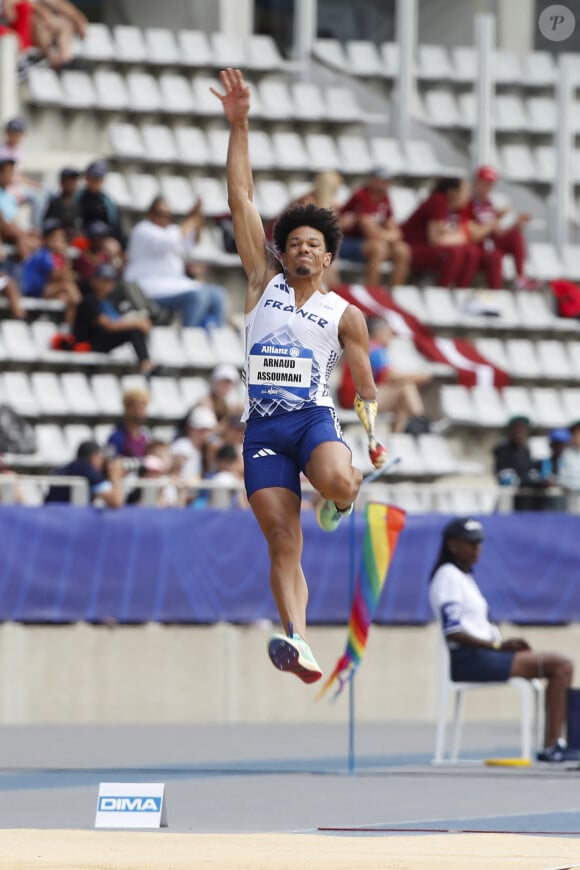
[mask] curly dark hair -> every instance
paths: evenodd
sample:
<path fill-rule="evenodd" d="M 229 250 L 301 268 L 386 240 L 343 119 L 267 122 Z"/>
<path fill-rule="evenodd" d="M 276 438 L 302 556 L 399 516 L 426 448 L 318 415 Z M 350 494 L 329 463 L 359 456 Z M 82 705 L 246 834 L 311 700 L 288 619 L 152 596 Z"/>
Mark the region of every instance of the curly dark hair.
<path fill-rule="evenodd" d="M 273 236 L 277 251 L 281 253 L 285 252 L 288 237 L 292 231 L 298 227 L 305 226 L 311 227 L 319 231 L 324 236 L 326 251 L 331 253 L 333 260 L 338 252 L 342 238 L 342 232 L 338 218 L 332 210 L 318 207 L 312 204 L 291 206 L 284 210 L 276 222 L 273 231 Z"/>

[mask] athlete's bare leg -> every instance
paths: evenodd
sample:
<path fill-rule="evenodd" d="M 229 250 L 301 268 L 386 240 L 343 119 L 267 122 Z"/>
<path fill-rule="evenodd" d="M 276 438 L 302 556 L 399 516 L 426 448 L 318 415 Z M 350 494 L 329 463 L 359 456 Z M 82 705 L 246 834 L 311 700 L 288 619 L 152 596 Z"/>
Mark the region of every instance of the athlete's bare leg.
<path fill-rule="evenodd" d="M 339 510 L 343 510 L 353 503 L 357 497 L 362 479 L 362 472 L 352 466 L 352 457 L 349 448 L 344 444 L 338 441 L 330 441 L 319 444 L 313 451 L 306 466 L 305 473 L 315 489 L 326 499 L 333 501 Z"/>
<path fill-rule="evenodd" d="M 290 622 L 301 637 L 305 637 L 306 627 L 306 609 L 308 597 L 308 589 L 301 565 L 301 560 L 303 541 L 300 520 L 300 500 L 296 494 L 288 489 L 280 487 L 272 487 L 258 490 L 250 497 L 249 502 L 268 544 L 271 562 L 270 581 L 272 592 L 284 630 L 288 633 Z"/>

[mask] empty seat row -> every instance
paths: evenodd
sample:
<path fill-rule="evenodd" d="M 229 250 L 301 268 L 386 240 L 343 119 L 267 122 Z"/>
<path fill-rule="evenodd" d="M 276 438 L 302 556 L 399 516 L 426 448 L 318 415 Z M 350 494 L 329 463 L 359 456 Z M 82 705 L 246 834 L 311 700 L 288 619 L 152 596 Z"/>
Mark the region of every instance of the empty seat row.
<path fill-rule="evenodd" d="M 551 97 L 536 96 L 525 98 L 511 94 L 495 96 L 492 102 L 492 122 L 497 133 L 554 134 L 558 121 L 557 101 Z M 457 95 L 449 88 L 434 88 L 415 98 L 414 109 L 420 118 L 433 126 L 441 128 L 474 128 L 476 117 L 476 101 L 474 92 L 467 92 Z M 576 102 L 570 105 L 570 118 L 572 130 L 580 130 L 580 103 Z"/>
<path fill-rule="evenodd" d="M 526 141 L 500 145 L 497 149 L 497 164 L 503 176 L 508 180 L 515 182 L 535 183 L 540 182 L 545 184 L 554 182 L 558 171 L 557 164 L 558 155 L 554 146 L 544 145 L 534 148 Z M 580 184 L 580 151 L 571 151 L 571 178 L 575 184 Z"/>
<path fill-rule="evenodd" d="M 112 28 L 100 23 L 89 24 L 86 38 L 76 44 L 76 54 L 88 61 L 95 63 L 145 64 L 149 65 L 220 69 L 229 66 L 240 67 L 256 71 L 267 71 L 284 68 L 284 61 L 271 35 L 255 34 L 244 36 L 233 33 L 218 32 L 209 34 L 205 32 L 183 29 L 176 32 L 162 27 L 140 28 L 136 26 L 118 25 Z"/>
<path fill-rule="evenodd" d="M 577 418 L 580 405 L 580 388 L 563 388 L 508 386 L 501 391 L 491 387 L 480 386 L 469 389 L 461 385 L 442 385 L 440 393 L 442 414 L 451 422 L 458 425 L 467 426 L 502 428 L 513 415 L 523 415 L 529 418 L 533 426 L 546 429 L 569 426 Z"/>
<path fill-rule="evenodd" d="M 200 75 L 189 78 L 185 75 L 165 72 L 158 75 L 141 71 L 130 71 L 125 74 L 115 70 L 97 69 L 94 73 L 84 70 L 65 70 L 60 75 L 50 68 L 34 67 L 30 72 L 28 84 L 31 102 L 40 106 L 53 106 L 71 110 L 99 110 L 107 112 L 152 113 L 223 118 L 222 104 L 211 92 L 210 87 L 220 90 L 221 86 L 217 78 Z M 333 123 L 349 123 L 363 121 L 364 115 L 351 90 L 341 85 L 320 86 L 312 82 L 289 83 L 282 78 L 268 77 L 252 85 L 251 116 L 269 121 L 293 121 Z"/>
<path fill-rule="evenodd" d="M 0 377 L 0 397 L 18 413 L 31 418 L 43 417 L 93 419 L 121 417 L 122 411 L 122 395 L 124 390 L 137 385 L 146 387 L 150 394 L 149 414 L 151 418 L 176 421 L 184 417 L 189 409 L 208 394 L 208 381 L 202 377 L 184 377 L 180 378 L 160 377 L 152 378 L 148 384 L 138 375 L 129 375 L 119 378 L 112 374 L 97 374 L 90 377 L 81 372 L 72 372 L 59 375 L 52 372 L 34 372 L 30 374 L 19 372 L 4 372 Z"/>
<path fill-rule="evenodd" d="M 157 326 L 152 329 L 148 341 L 151 358 L 159 365 L 175 368 L 191 368 L 210 369 L 219 362 L 226 362 L 236 366 L 243 365 L 243 350 L 242 341 L 237 331 L 228 326 L 213 328 L 210 333 L 201 328 L 177 328 Z M 70 362 L 71 367 L 80 367 L 84 361 L 91 365 L 98 361 L 117 360 L 131 361 L 135 359 L 132 349 L 129 345 L 122 346 L 107 354 L 76 354 L 51 350 L 51 341 L 59 327 L 52 321 L 41 320 L 28 324 L 21 321 L 3 320 L 0 324 L 0 359 L 13 362 L 32 363 L 38 361 Z"/>
<path fill-rule="evenodd" d="M 495 330 L 553 333 L 559 335 L 580 333 L 580 326 L 577 321 L 556 317 L 551 301 L 542 291 L 451 289 L 439 287 L 427 287 L 421 288 L 411 285 L 393 288 L 393 297 L 395 302 L 428 325 L 435 327 L 480 330 L 491 326 Z M 547 275 L 539 276 L 532 267 L 529 273 L 545 279 Z M 550 277 L 555 278 L 565 273 L 555 271 Z M 532 244 L 531 251 L 536 248 Z"/>
<path fill-rule="evenodd" d="M 442 165 L 431 143 L 419 140 L 409 140 L 403 149 L 395 139 L 381 136 L 367 138 L 363 134 L 341 133 L 336 136 L 322 132 L 275 131 L 271 133 L 257 129 L 250 133 L 250 152 L 254 170 L 277 170 L 287 172 L 316 172 L 328 170 L 337 170 L 345 174 L 364 174 L 376 166 L 384 167 L 394 175 L 405 177 L 429 178 L 441 174 Z M 129 122 L 111 122 L 108 127 L 108 135 L 112 157 L 119 161 L 185 165 L 194 167 L 225 166 L 229 132 L 224 126 L 205 131 L 199 127 L 179 126 L 173 128 L 163 124 L 137 124 Z"/>
<path fill-rule="evenodd" d="M 341 71 L 347 70 L 355 76 L 394 79 L 400 68 L 398 44 L 387 42 L 378 45 L 370 40 L 352 39 L 343 43 L 336 39 L 317 39 L 313 48 L 314 57 L 324 63 Z M 456 46 L 449 51 L 442 45 L 419 44 L 417 48 L 416 62 L 416 73 L 419 79 L 425 81 L 448 81 L 460 83 L 474 83 L 477 77 L 477 54 L 473 46 Z M 493 56 L 493 70 L 496 83 L 518 85 L 529 88 L 550 86 L 556 82 L 558 73 L 554 57 L 549 51 L 530 52 L 520 57 L 508 51 L 496 50 Z"/>

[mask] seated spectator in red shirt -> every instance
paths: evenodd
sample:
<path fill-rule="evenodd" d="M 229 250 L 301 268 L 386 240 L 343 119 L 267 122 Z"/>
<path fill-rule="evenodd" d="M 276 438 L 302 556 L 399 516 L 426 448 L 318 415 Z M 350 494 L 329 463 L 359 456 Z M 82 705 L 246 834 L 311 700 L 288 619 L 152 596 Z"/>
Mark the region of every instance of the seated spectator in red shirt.
<path fill-rule="evenodd" d="M 402 226 L 403 237 L 411 249 L 413 271 L 420 274 L 431 271 L 435 272 L 435 283 L 439 286 L 470 287 L 479 264 L 480 254 L 478 247 L 469 242 L 469 226 L 458 219 L 469 199 L 470 189 L 467 181 L 458 177 L 441 178 L 436 184 L 430 196 L 419 205 Z"/>
<path fill-rule="evenodd" d="M 419 388 L 431 382 L 430 372 L 398 372 L 393 369 L 390 357 L 389 348 L 393 334 L 386 320 L 380 317 L 373 317 L 368 320 L 368 328 L 370 341 L 369 354 L 373 375 L 377 388 L 378 413 L 393 413 L 392 432 L 410 431 L 415 434 L 428 431 L 430 427 Z M 342 367 L 342 376 L 338 391 L 338 398 L 342 407 L 352 409 L 356 392 L 353 379 L 348 364 L 344 363 Z"/>
<path fill-rule="evenodd" d="M 515 288 L 520 289 L 528 289 L 536 285 L 525 276 L 526 245 L 522 228 L 532 217 L 528 214 L 522 213 L 518 215 L 514 224 L 506 230 L 501 230 L 500 221 L 510 210 L 506 208 L 502 209 L 496 208 L 490 198 L 493 188 L 499 177 L 497 170 L 490 166 L 480 166 L 476 172 L 473 184 L 473 194 L 462 215 L 463 219 L 468 221 L 471 240 L 480 247 L 480 265 L 486 276 L 487 287 L 498 289 L 503 286 L 502 258 L 505 253 L 513 257 L 516 273 Z"/>
<path fill-rule="evenodd" d="M 380 283 L 382 263 L 391 260 L 393 267 L 388 282 L 392 286 L 404 284 L 408 274 L 411 256 L 409 247 L 403 239 L 401 230 L 395 221 L 388 191 L 390 182 L 390 175 L 386 169 L 379 167 L 372 169 L 364 186 L 356 190 L 341 209 L 344 236 L 339 255 L 343 259 L 366 263 L 365 280 L 367 284 L 376 285 Z"/>
<path fill-rule="evenodd" d="M 21 289 L 25 296 L 62 300 L 66 305 L 65 319 L 69 326 L 73 323 L 77 306 L 81 298 L 80 292 L 73 275 L 66 253 L 67 247 L 65 233 L 60 223 L 50 219 L 43 226 L 41 247 L 25 260 L 22 267 Z"/>
<path fill-rule="evenodd" d="M 97 266 L 106 263 L 113 263 L 119 273 L 123 267 L 123 253 L 119 241 L 113 236 L 109 226 L 102 221 L 95 221 L 88 225 L 85 231 L 87 242 L 86 250 L 82 250 L 75 263 L 75 270 L 81 279 L 90 278 L 94 273 Z"/>
<path fill-rule="evenodd" d="M 123 397 L 123 419 L 110 435 L 107 441 L 107 450 L 116 455 L 126 457 L 143 458 L 147 452 L 151 436 L 150 431 L 145 425 L 150 397 L 146 390 L 139 388 L 125 390 Z"/>

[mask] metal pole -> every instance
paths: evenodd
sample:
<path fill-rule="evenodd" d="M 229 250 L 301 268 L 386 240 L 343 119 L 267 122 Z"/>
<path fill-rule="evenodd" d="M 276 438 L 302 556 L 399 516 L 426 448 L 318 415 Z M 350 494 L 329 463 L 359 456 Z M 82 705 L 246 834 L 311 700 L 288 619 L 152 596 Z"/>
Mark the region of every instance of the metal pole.
<path fill-rule="evenodd" d="M 473 130 L 472 155 L 475 166 L 494 162 L 495 144 L 495 135 L 493 115 L 493 105 L 495 82 L 493 71 L 493 53 L 495 46 L 495 17 L 486 13 L 475 17 L 474 38 L 476 50 L 476 72 L 475 121 Z"/>
<path fill-rule="evenodd" d="M 411 108 L 416 87 L 416 75 L 415 66 L 417 39 L 417 0 L 397 0 L 396 9 L 396 40 L 399 52 L 399 68 L 395 86 L 394 103 L 394 131 L 399 143 L 403 149 L 409 137 L 410 129 Z"/>
<path fill-rule="evenodd" d="M 352 676 L 349 680 L 349 718 L 348 741 L 348 772 L 352 775 L 355 771 L 355 723 L 356 719 L 355 702 L 355 680 Z M 352 610 L 352 604 L 354 599 L 356 576 L 356 545 L 355 510 L 354 509 L 350 517 L 349 532 L 349 592 L 350 610 Z"/>
<path fill-rule="evenodd" d="M 295 0 L 295 6 L 293 25 L 293 59 L 303 71 L 308 69 L 313 45 L 317 31 L 317 0 Z"/>
<path fill-rule="evenodd" d="M 563 248 L 568 243 L 569 221 L 569 207 L 572 194 L 571 185 L 571 159 L 573 151 L 573 142 L 570 119 L 570 108 L 573 102 L 573 86 L 571 65 L 573 58 L 560 53 L 559 60 L 559 73 L 557 87 L 557 114 L 555 143 L 556 155 L 556 170 L 553 188 L 553 219 L 550 223 L 551 230 L 550 235 L 557 248 L 560 258 L 563 254 Z M 576 57 L 573 62 L 577 64 Z"/>

